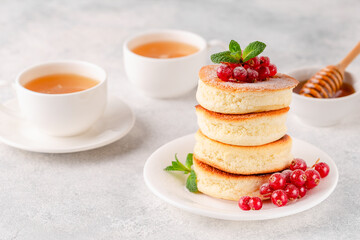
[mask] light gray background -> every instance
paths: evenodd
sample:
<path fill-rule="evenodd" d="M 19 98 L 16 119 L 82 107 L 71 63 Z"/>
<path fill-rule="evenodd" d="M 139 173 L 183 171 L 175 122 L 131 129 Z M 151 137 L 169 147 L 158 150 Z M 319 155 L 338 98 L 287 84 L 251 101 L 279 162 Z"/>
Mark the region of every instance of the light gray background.
<path fill-rule="evenodd" d="M 195 90 L 180 98 L 168 100 L 155 100 L 144 97 L 128 82 L 124 74 L 122 56 L 122 43 L 129 35 L 151 28 L 175 28 L 193 31 L 209 39 L 217 38 L 226 41 L 236 39 L 244 46 L 251 41 L 258 40 L 266 42 L 268 46 L 265 53 L 282 73 L 302 66 L 325 65 L 338 62 L 360 39 L 360 2 L 355 0 L 331 1 L 327 0 L 309 1 L 198 1 L 137 1 L 133 0 L 113 1 L 28 1 L 0 0 L 0 80 L 11 81 L 24 67 L 44 61 L 59 59 L 78 59 L 93 62 L 102 66 L 109 72 L 110 93 L 119 96 L 132 107 L 137 117 L 136 124 L 130 133 L 118 142 L 96 150 L 70 154 L 43 154 L 26 152 L 0 144 L 0 239 L 212 239 L 352 239 L 360 239 L 359 182 L 360 156 L 360 107 L 355 108 L 353 116 L 345 116 L 342 124 L 329 128 L 315 128 L 304 125 L 293 116 L 289 116 L 288 126 L 290 135 L 307 141 L 323 149 L 336 161 L 340 174 L 339 184 L 331 196 L 315 208 L 293 216 L 268 221 L 246 222 L 222 221 L 194 215 L 175 208 L 155 197 L 147 188 L 143 180 L 142 171 L 145 161 L 154 150 L 171 140 L 196 131 L 197 127 L 194 109 L 196 104 Z M 360 58 L 349 67 L 354 71 L 360 72 Z M 1 100 L 10 99 L 11 95 L 5 90 L 1 90 Z"/>

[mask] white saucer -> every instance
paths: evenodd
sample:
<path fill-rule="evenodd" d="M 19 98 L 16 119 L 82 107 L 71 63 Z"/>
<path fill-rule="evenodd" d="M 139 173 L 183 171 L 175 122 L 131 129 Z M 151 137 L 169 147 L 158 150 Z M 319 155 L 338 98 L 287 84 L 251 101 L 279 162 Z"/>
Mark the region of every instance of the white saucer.
<path fill-rule="evenodd" d="M 130 107 L 117 97 L 110 97 L 104 114 L 86 133 L 71 137 L 54 137 L 46 135 L 33 128 L 28 122 L 16 120 L 2 114 L 0 114 L 0 141 L 13 147 L 33 152 L 52 153 L 66 153 L 83 151 L 98 148 L 114 142 L 118 140 L 127 134 L 133 126 L 135 121 L 135 117 Z M 16 99 L 14 99 L 5 103 L 6 106 L 13 109 L 18 108 Z"/>
<path fill-rule="evenodd" d="M 277 207 L 268 201 L 264 202 L 262 210 L 256 211 L 243 211 L 238 207 L 237 202 L 218 199 L 199 193 L 195 194 L 190 192 L 185 188 L 186 176 L 182 173 L 170 173 L 163 170 L 166 166 L 170 165 L 174 158 L 175 153 L 177 153 L 180 161 L 185 163 L 186 155 L 193 152 L 195 142 L 194 133 L 174 140 L 162 146 L 149 157 L 144 167 L 144 178 L 147 185 L 153 193 L 165 201 L 177 207 L 192 213 L 209 217 L 228 220 L 260 220 L 278 218 L 298 213 L 311 208 L 325 200 L 333 191 L 337 185 L 338 177 L 338 171 L 334 162 L 327 154 L 316 147 L 303 141 L 293 138 L 293 146 L 292 151 L 294 156 L 305 159 L 310 166 L 320 157 L 321 161 L 327 163 L 330 168 L 330 172 L 328 176 L 320 181 L 320 185 L 309 191 L 305 197 L 295 202 L 293 202 L 283 207 Z"/>

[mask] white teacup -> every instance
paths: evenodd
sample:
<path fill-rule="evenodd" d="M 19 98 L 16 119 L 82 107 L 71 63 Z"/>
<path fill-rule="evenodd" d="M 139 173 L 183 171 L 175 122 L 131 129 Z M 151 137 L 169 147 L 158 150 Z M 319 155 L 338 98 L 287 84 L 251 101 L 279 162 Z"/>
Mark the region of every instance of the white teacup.
<path fill-rule="evenodd" d="M 52 136 L 71 136 L 79 134 L 87 130 L 100 118 L 104 111 L 107 100 L 107 73 L 101 68 L 93 64 L 81 61 L 54 61 L 33 66 L 26 69 L 17 76 L 14 85 L 20 110 L 18 113 L 0 104 L 0 111 L 12 116 L 21 118 L 21 120 L 26 120 L 43 132 Z M 61 94 L 46 94 L 32 91 L 24 87 L 25 84 L 33 79 L 52 74 L 75 74 L 91 78 L 99 82 L 98 84 L 93 87 L 77 92 Z"/>
<path fill-rule="evenodd" d="M 213 40 L 207 43 L 205 39 L 198 35 L 190 32 L 179 30 L 154 30 L 139 34 L 130 38 L 125 42 L 123 46 L 125 70 L 129 80 L 147 96 L 157 98 L 164 98 L 177 97 L 186 93 L 193 89 L 197 85 L 198 79 L 198 73 L 201 67 L 206 64 L 208 57 L 208 50 L 209 46 L 217 46 L 225 47 L 221 41 Z M 162 59 L 146 57 L 136 54 L 131 50 L 138 46 L 157 41 L 172 41 L 186 43 L 197 47 L 199 50 L 193 54 L 182 57 Z"/>

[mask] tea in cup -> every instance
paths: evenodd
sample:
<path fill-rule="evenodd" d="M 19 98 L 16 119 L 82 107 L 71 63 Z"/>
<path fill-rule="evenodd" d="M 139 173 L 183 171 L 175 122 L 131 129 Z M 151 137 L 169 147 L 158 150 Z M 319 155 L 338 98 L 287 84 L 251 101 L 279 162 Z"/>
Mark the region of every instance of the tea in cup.
<path fill-rule="evenodd" d="M 105 109 L 107 100 L 107 77 L 106 73 L 102 68 L 90 63 L 79 61 L 57 61 L 36 65 L 26 69 L 18 75 L 15 81 L 15 87 L 17 99 L 20 111 L 14 112 L 0 104 L 0 111 L 29 122 L 41 131 L 52 136 L 71 136 L 79 134 L 89 129 L 102 115 Z"/>
<path fill-rule="evenodd" d="M 178 30 L 155 30 L 142 33 L 128 39 L 123 45 L 125 70 L 129 80 L 147 96 L 157 98 L 167 98 L 180 96 L 188 92 L 196 86 L 198 81 L 198 73 L 201 67 L 206 64 L 208 57 L 208 48 L 211 46 L 225 46 L 219 41 L 215 40 L 208 42 L 200 36 L 190 32 Z"/>
<path fill-rule="evenodd" d="M 154 42 L 146 43 L 138 46 L 131 50 L 134 52 L 134 53 L 145 57 L 154 58 L 158 58 L 162 59 L 173 58 L 184 57 L 195 53 L 199 51 L 199 48 L 190 44 L 185 43 L 177 41 L 156 41 Z"/>
<path fill-rule="evenodd" d="M 75 74 L 51 74 L 53 75 L 48 75 L 37 78 L 26 83 L 24 87 L 32 91 L 49 94 L 63 94 L 77 92 L 86 90 L 95 86 L 100 82 L 91 78 Z"/>

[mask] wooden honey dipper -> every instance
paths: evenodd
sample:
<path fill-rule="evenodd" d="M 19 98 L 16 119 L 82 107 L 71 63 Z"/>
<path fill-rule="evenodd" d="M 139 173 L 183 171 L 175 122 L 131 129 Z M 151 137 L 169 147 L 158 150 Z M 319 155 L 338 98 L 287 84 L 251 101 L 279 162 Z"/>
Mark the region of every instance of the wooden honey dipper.
<path fill-rule="evenodd" d="M 303 86 L 300 91 L 300 95 L 317 98 L 330 98 L 334 96 L 336 92 L 340 89 L 343 83 L 345 69 L 360 53 L 360 42 L 358 42 L 356 46 L 352 49 L 342 61 L 336 65 L 330 65 L 322 69 L 310 78 Z"/>

